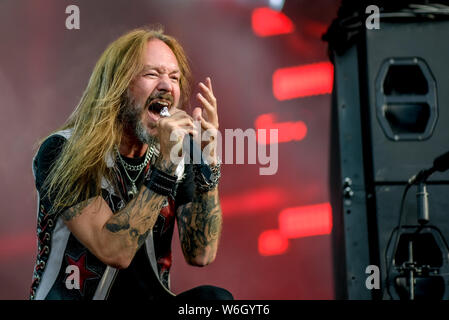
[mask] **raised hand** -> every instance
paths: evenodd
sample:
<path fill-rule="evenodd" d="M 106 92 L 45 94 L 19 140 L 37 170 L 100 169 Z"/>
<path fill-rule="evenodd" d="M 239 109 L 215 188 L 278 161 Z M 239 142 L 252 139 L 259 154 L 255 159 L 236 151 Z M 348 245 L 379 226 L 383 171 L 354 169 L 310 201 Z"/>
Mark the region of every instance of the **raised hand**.
<path fill-rule="evenodd" d="M 196 121 L 200 121 L 202 130 L 207 132 L 206 138 L 208 138 L 208 141 L 202 141 L 202 149 L 209 145 L 207 157 L 211 157 L 208 162 L 214 163 L 217 161 L 216 157 L 217 137 L 219 125 L 217 102 L 213 92 L 212 85 L 210 77 L 207 77 L 205 83 L 200 82 L 198 86 L 200 91 L 195 97 L 202 107 L 196 107 L 193 111 L 193 119 Z"/>

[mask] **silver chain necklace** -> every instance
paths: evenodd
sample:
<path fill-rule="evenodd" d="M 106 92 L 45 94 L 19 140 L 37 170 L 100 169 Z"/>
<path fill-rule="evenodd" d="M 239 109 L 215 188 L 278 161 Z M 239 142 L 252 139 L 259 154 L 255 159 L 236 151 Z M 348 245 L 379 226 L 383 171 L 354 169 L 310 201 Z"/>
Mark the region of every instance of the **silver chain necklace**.
<path fill-rule="evenodd" d="M 120 161 L 124 168 L 125 173 L 132 185 L 131 189 L 132 190 L 128 191 L 128 195 L 131 199 L 132 198 L 138 193 L 137 187 L 136 187 L 135 183 L 139 177 L 143 169 L 145 168 L 152 157 L 155 151 L 153 144 L 152 146 L 147 148 L 146 155 L 144 162 L 141 164 L 136 166 L 127 164 L 123 159 L 117 147 L 116 148 L 116 152 Z M 127 170 L 134 171 L 138 171 L 138 173 L 135 179 L 132 179 L 129 174 Z"/>

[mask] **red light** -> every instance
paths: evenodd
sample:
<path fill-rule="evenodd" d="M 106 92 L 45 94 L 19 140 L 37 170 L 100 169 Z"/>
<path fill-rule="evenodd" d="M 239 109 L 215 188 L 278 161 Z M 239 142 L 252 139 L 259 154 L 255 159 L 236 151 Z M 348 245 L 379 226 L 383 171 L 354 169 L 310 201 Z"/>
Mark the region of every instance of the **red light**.
<path fill-rule="evenodd" d="M 229 217 L 234 214 L 257 214 L 277 207 L 282 204 L 285 199 L 285 192 L 278 188 L 271 187 L 252 191 L 241 194 L 230 196 L 223 196 L 220 200 L 223 216 Z"/>
<path fill-rule="evenodd" d="M 322 94 L 328 94 L 332 92 L 333 78 L 333 65 L 329 62 L 322 62 L 308 65 L 278 69 L 274 72 L 272 80 L 273 82 L 273 93 L 277 100 L 284 100 Z"/>
<path fill-rule="evenodd" d="M 258 244 L 258 250 L 260 255 L 264 256 L 277 255 L 285 253 L 288 248 L 288 240 L 284 237 L 282 235 L 278 230 L 266 230 L 259 235 Z"/>
<path fill-rule="evenodd" d="M 287 238 L 297 238 L 320 235 L 330 234 L 332 230 L 332 210 L 329 203 L 324 203 L 322 204 L 295 207 L 284 209 L 279 215 L 279 229 L 283 236 Z"/>
<path fill-rule="evenodd" d="M 266 7 L 254 9 L 252 13 L 252 26 L 254 33 L 258 36 L 263 37 L 283 34 L 287 34 L 293 32 L 294 26 L 291 20 L 287 16 L 280 12 L 271 9 Z"/>
<path fill-rule="evenodd" d="M 308 20 L 304 25 L 304 29 L 303 31 L 307 34 L 309 34 L 318 38 L 321 39 L 322 35 L 327 32 L 328 27 L 329 26 L 325 24 L 317 21 L 312 20 Z"/>
<path fill-rule="evenodd" d="M 259 135 L 257 138 L 259 143 L 263 144 L 284 143 L 282 142 L 299 141 L 304 139 L 307 133 L 307 127 L 303 121 L 291 122 L 281 122 L 275 123 L 276 116 L 273 112 L 268 114 L 263 114 L 256 118 L 255 123 L 256 129 L 267 129 L 265 139 L 259 139 Z M 277 140 L 270 140 L 269 129 L 278 129 L 278 135 Z"/>

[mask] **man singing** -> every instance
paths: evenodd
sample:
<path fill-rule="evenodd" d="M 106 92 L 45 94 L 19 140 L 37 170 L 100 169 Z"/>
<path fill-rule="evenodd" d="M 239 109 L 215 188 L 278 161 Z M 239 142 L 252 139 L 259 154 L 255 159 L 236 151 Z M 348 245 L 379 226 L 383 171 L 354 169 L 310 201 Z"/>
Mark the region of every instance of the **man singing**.
<path fill-rule="evenodd" d="M 195 96 L 200 106 L 195 108 L 191 117 L 185 110 L 189 99 L 190 83 L 190 71 L 184 51 L 176 40 L 159 29 L 137 29 L 124 35 L 109 45 L 96 64 L 86 89 L 78 105 L 65 124 L 43 140 L 32 164 L 38 195 L 38 212 L 37 221 L 38 251 L 30 295 L 30 299 L 69 299 L 78 300 L 101 299 L 233 299 L 227 290 L 211 286 L 201 286 L 176 295 L 170 291 L 171 243 L 176 216 L 180 241 L 185 259 L 190 265 L 204 266 L 215 260 L 222 224 L 222 218 L 217 185 L 220 174 L 220 165 L 216 150 L 216 138 L 202 143 L 202 148 L 212 143 L 212 159 L 206 164 L 188 164 L 184 161 L 172 161 L 172 150 L 188 134 L 197 137 L 199 133 L 193 121 L 201 123 L 201 130 L 217 130 L 219 125 L 216 99 L 213 94 L 211 78 L 199 83 L 199 93 Z M 211 181 L 202 174 L 205 165 L 213 173 Z"/>

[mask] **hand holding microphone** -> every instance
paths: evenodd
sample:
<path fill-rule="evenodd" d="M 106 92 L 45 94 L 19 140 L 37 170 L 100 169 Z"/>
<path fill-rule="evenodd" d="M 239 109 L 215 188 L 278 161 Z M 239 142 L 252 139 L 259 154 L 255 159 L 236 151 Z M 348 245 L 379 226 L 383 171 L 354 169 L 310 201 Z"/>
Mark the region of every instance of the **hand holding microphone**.
<path fill-rule="evenodd" d="M 183 137 L 187 140 L 189 152 L 189 163 L 199 164 L 199 170 L 202 175 L 208 184 L 212 184 L 214 179 L 213 173 L 210 167 L 206 163 L 203 158 L 202 151 L 198 144 L 193 141 L 193 138 L 191 132 Z M 162 117 L 171 117 L 167 107 L 165 107 L 161 110 L 160 115 Z M 178 141 L 174 144 L 179 143 Z"/>
<path fill-rule="evenodd" d="M 184 136 L 189 134 L 193 135 L 195 131 L 194 125 L 192 117 L 188 115 L 185 111 L 177 109 L 171 114 L 168 111 L 168 107 L 163 107 L 160 113 L 161 117 L 157 123 L 159 135 L 160 149 L 161 156 L 167 160 L 170 160 L 172 150 L 180 143 L 181 143 Z M 175 137 L 178 139 L 173 139 Z"/>

